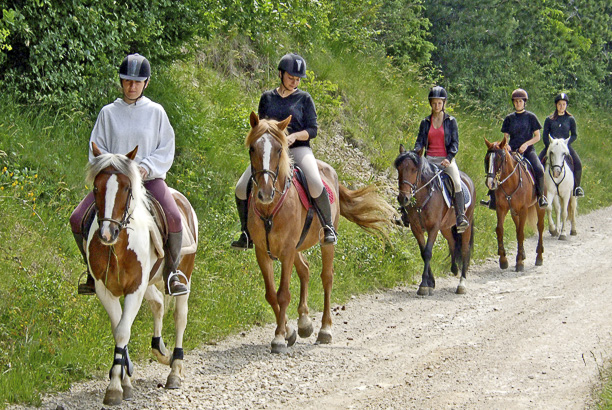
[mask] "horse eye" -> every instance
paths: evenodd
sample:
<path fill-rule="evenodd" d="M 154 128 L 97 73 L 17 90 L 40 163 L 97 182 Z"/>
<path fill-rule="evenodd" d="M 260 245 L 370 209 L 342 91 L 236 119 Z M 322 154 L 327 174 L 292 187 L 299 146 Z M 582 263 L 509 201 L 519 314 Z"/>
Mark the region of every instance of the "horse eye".
<path fill-rule="evenodd" d="M 93 188 L 93 192 L 96 193 L 98 192 L 98 188 L 94 186 Z"/>

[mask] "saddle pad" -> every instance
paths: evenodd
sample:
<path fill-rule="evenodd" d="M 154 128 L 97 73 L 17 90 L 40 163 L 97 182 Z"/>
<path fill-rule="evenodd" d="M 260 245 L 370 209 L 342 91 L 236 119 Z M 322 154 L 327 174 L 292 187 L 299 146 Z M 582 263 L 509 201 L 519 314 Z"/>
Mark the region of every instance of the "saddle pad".
<path fill-rule="evenodd" d="M 301 202 L 305 209 L 309 209 L 312 206 L 308 197 L 308 195 L 302 185 L 294 174 L 294 177 L 292 181 L 298 193 Z M 335 202 L 335 194 L 324 180 L 323 181 L 324 187 L 328 194 L 331 205 Z"/>
<path fill-rule="evenodd" d="M 183 228 L 182 233 L 182 245 L 180 255 L 192 254 L 196 252 L 197 247 L 198 227 L 189 202 L 180 192 L 172 188 L 169 188 L 181 215 L 181 220 Z M 165 254 L 164 247 L 164 239 L 162 233 L 164 229 L 157 224 L 150 231 L 151 239 L 154 245 L 159 258 L 163 258 Z M 165 221 L 165 215 L 161 218 L 156 218 L 156 223 L 160 220 Z M 157 205 L 157 211 L 163 212 L 161 206 Z M 151 195 L 151 201 L 157 202 Z"/>
<path fill-rule="evenodd" d="M 448 188 L 444 182 L 443 183 L 443 178 L 451 178 L 447 174 L 442 174 L 437 176 L 437 186 L 441 189 L 446 205 L 450 208 L 452 204 L 454 193 L 449 192 Z M 463 194 L 464 198 L 464 212 L 470 206 L 472 199 L 470 192 L 467 186 L 463 180 L 461 180 L 461 190 Z"/>

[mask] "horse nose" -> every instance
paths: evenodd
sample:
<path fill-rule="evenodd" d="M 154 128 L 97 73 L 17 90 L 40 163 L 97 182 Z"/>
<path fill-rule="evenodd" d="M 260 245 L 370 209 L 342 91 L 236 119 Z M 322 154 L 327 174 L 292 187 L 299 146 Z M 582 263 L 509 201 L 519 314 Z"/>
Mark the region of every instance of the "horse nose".
<path fill-rule="evenodd" d="M 397 198 L 398 202 L 400 205 L 401 206 L 406 206 L 407 204 L 407 200 L 406 196 L 402 193 L 400 193 Z"/>

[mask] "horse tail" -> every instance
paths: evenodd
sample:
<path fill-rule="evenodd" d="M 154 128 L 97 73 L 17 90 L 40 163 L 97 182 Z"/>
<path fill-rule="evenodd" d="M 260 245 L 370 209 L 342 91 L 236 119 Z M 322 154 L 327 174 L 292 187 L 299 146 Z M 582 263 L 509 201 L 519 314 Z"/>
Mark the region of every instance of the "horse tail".
<path fill-rule="evenodd" d="M 350 190 L 341 184 L 339 184 L 340 210 L 340 214 L 350 221 L 358 225 L 365 230 L 374 234 L 380 234 L 388 239 L 387 231 L 392 225 L 393 216 L 395 211 L 377 192 L 376 187 L 372 185 L 355 190 Z"/>

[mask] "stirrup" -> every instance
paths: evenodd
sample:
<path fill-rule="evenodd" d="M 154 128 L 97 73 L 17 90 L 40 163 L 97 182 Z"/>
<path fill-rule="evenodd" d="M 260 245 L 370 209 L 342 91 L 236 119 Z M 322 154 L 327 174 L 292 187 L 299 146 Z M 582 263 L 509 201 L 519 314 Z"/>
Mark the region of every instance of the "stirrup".
<path fill-rule="evenodd" d="M 190 293 L 190 281 L 183 272 L 177 269 L 178 271 L 170 273 L 166 282 L 166 290 L 168 295 L 173 296 L 178 296 Z M 182 277 L 186 280 L 186 285 L 179 281 L 180 284 L 186 288 L 186 290 L 180 291 L 173 293 L 171 290 L 170 285 L 174 277 Z"/>
<path fill-rule="evenodd" d="M 461 215 L 457 220 L 456 225 L 457 233 L 463 233 L 469 226 L 469 222 L 465 216 L 463 215 Z"/>
<path fill-rule="evenodd" d="M 87 280 L 90 276 L 88 271 L 84 271 L 79 277 L 77 283 L 78 283 L 77 290 L 77 294 L 80 295 L 94 295 L 96 294 L 95 287 L 95 278 L 94 280 L 94 284 L 93 289 L 87 282 Z M 82 283 L 82 277 L 86 275 L 86 281 Z"/>
<path fill-rule="evenodd" d="M 252 249 L 253 247 L 253 243 L 250 239 L 249 236 L 246 231 L 242 231 L 241 235 L 240 235 L 239 239 L 236 240 L 232 242 L 231 247 L 232 249 L 243 250 Z"/>
<path fill-rule="evenodd" d="M 584 197 L 585 195 L 584 191 L 583 190 L 580 186 L 577 186 L 574 190 L 574 196 L 579 197 Z"/>
<path fill-rule="evenodd" d="M 323 240 L 320 240 L 321 245 L 336 245 L 337 243 L 337 235 L 335 229 L 334 229 L 328 225 L 326 225 L 321 228 L 322 231 L 323 229 Z M 327 236 L 327 234 L 331 234 L 331 236 Z"/>

